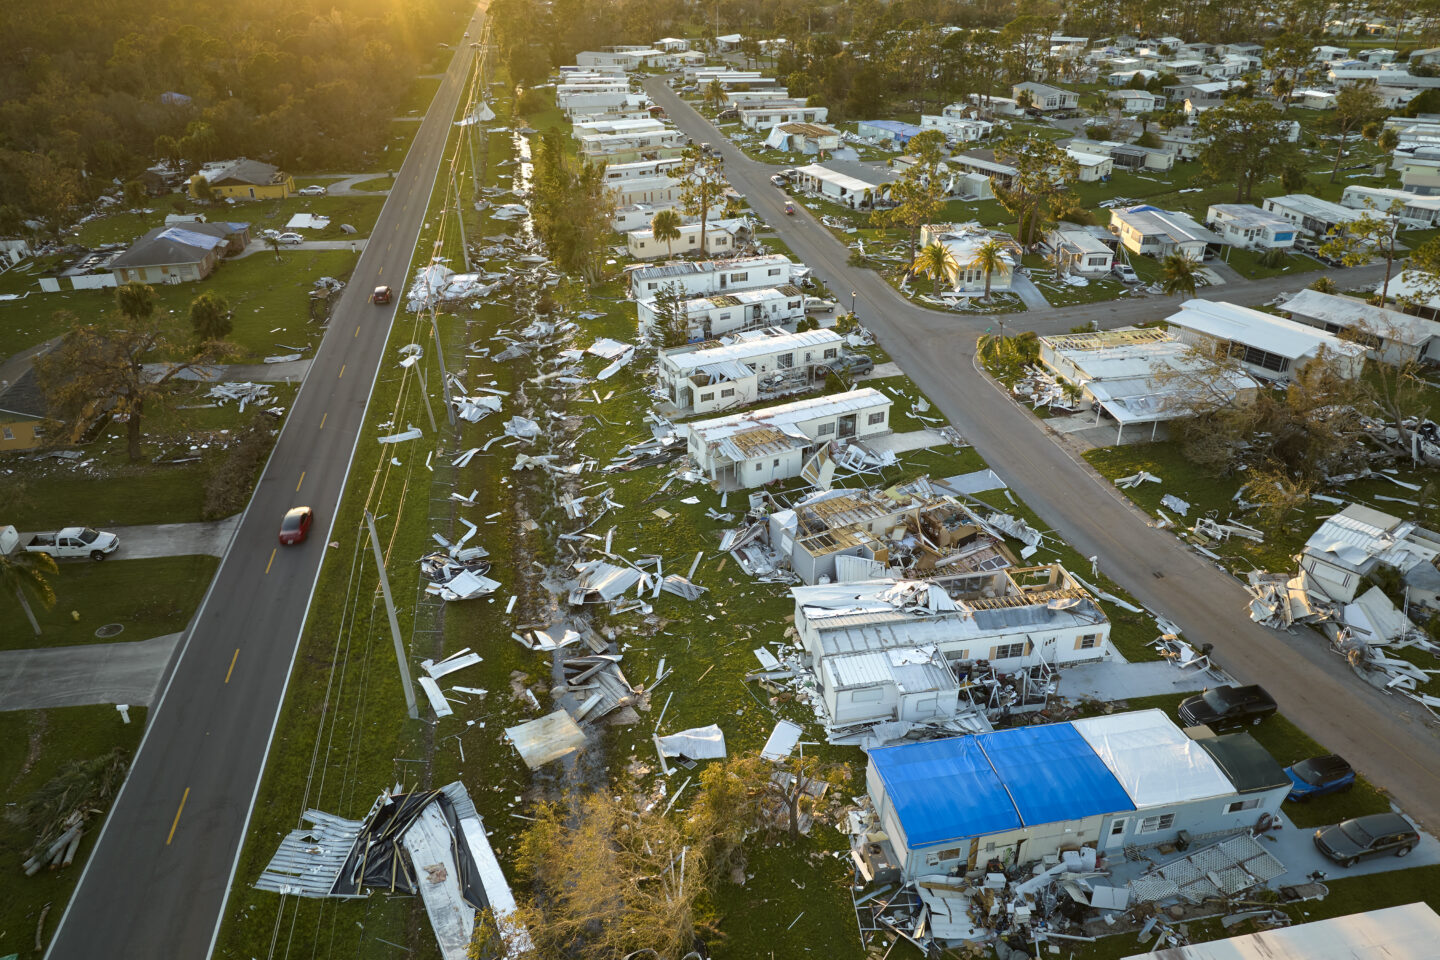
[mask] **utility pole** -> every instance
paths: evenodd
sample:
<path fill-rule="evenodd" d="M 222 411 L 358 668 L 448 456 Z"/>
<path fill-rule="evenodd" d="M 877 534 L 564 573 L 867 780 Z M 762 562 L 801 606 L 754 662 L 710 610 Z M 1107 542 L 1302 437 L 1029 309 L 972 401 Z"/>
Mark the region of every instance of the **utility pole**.
<path fill-rule="evenodd" d="M 365 516 L 374 554 L 393 639 L 408 714 L 411 719 L 418 719 L 418 712 L 403 642 L 401 636 L 373 515 L 367 509 Z"/>
<path fill-rule="evenodd" d="M 451 185 L 453 192 L 458 228 L 465 267 L 467 273 L 472 271 L 470 256 L 465 235 L 464 222 L 464 212 L 460 200 L 460 191 L 458 178 L 451 176 Z"/>
<path fill-rule="evenodd" d="M 445 405 L 448 421 L 453 430 L 457 428 L 456 418 L 453 405 L 450 400 L 448 392 L 450 388 L 444 359 L 443 350 L 438 330 L 438 315 L 432 310 L 431 322 L 437 357 L 442 379 L 442 401 Z"/>
<path fill-rule="evenodd" d="M 433 413 L 432 407 L 428 393 L 428 387 L 423 363 L 417 363 L 415 367 L 422 391 L 422 396 L 430 425 L 432 434 L 438 434 L 438 428 Z"/>

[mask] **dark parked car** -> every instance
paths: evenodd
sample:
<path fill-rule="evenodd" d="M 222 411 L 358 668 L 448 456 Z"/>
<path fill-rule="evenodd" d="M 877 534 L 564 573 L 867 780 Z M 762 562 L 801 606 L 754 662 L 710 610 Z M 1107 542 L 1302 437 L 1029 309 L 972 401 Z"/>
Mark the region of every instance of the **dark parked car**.
<path fill-rule="evenodd" d="M 1402 815 L 1394 813 L 1382 813 L 1351 819 L 1332 826 L 1317 829 L 1313 838 L 1318 851 L 1344 867 L 1352 866 L 1361 859 L 1388 854 L 1400 857 L 1408 855 L 1420 839 L 1416 830 Z"/>
<path fill-rule="evenodd" d="M 293 508 L 286 513 L 283 519 L 279 535 L 279 541 L 281 545 L 291 545 L 303 542 L 306 538 L 313 521 L 313 510 L 307 506 Z"/>
<path fill-rule="evenodd" d="M 1348 762 L 1335 754 L 1303 760 L 1283 770 L 1292 783 L 1292 788 L 1286 799 L 1293 802 L 1301 802 L 1312 798 L 1350 789 L 1355 783 L 1355 772 Z"/>
<path fill-rule="evenodd" d="M 868 374 L 874 370 L 875 364 L 874 359 L 866 355 L 857 353 L 845 355 L 826 363 L 820 368 L 822 375 L 826 376 L 843 374 L 853 377 Z"/>
<path fill-rule="evenodd" d="M 1277 705 L 1264 689 L 1257 685 L 1241 686 L 1222 685 L 1207 690 L 1182 702 L 1178 710 L 1181 721 L 1187 726 L 1206 725 L 1216 730 L 1230 729 L 1252 723 L 1257 723 L 1276 712 Z"/>

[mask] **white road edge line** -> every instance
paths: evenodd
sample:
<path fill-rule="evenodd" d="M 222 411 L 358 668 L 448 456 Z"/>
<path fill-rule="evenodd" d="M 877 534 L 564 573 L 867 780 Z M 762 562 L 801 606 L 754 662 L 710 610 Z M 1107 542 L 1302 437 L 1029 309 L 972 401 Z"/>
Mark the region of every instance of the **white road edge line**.
<path fill-rule="evenodd" d="M 292 651 L 292 656 L 267 740 L 260 771 L 250 799 L 231 867 L 210 943 L 205 954 L 206 960 L 212 957 L 226 916 L 227 908 L 240 858 L 243 854 L 249 827 L 264 775 L 275 732 L 288 695 L 288 684 L 293 675 L 293 669 L 305 628 L 324 562 L 323 556 L 317 567 L 305 609 Z M 378 373 L 385 356 L 383 347 L 377 355 L 375 368 L 372 372 L 371 383 L 360 428 L 356 433 L 355 439 L 337 497 L 336 504 L 324 542 L 329 542 L 336 518 L 340 510 L 353 463 L 354 454 L 363 433 L 364 417 L 369 411 L 375 387 L 378 382 Z M 440 146 L 440 155 L 435 177 L 430 186 L 430 196 L 434 193 L 435 185 L 438 180 L 453 117 L 453 109 L 452 116 L 446 118 L 444 125 L 445 135 Z M 384 342 L 387 344 L 394 331 L 394 322 L 398 312 L 398 300 L 391 309 Z M 422 214 L 418 219 L 414 236 L 410 245 L 413 259 L 420 232 L 424 229 L 426 217 Z M 437 91 L 426 114 L 427 119 L 435 101 L 444 92 L 445 84 L 443 80 L 437 87 Z M 408 152 L 406 158 L 397 174 L 397 179 L 405 174 L 405 166 L 409 164 L 415 154 Z M 419 139 L 423 130 L 423 122 L 421 130 L 417 130 L 415 140 Z"/>
<path fill-rule="evenodd" d="M 154 728 L 153 719 L 162 707 L 191 640 L 194 626 L 201 618 L 216 585 L 220 580 L 221 575 L 230 559 L 230 550 L 239 531 L 244 524 L 250 510 L 259 492 L 260 486 L 258 482 L 232 534 L 220 566 L 211 582 L 201 603 L 195 614 L 187 625 L 182 643 L 170 666 L 164 689 L 158 701 L 147 707 L 146 729 L 135 752 L 136 761 L 143 750 L 150 733 Z M 251 799 L 241 833 L 241 837 L 231 869 L 216 925 L 210 945 L 206 953 L 207 958 L 212 955 L 225 915 L 225 909 L 227 905 L 235 874 L 238 868 L 238 862 L 244 847 L 244 842 L 257 797 L 260 783 L 263 779 L 263 764 L 268 761 L 269 751 L 273 742 L 273 737 L 288 689 L 289 676 L 293 668 L 305 622 L 308 618 L 309 607 L 312 602 L 320 571 L 323 566 L 323 559 L 317 568 L 315 579 L 312 585 L 305 613 L 292 655 L 290 666 L 287 671 L 286 681 L 281 693 L 280 703 L 268 738 L 264 755 L 262 759 L 262 770 Z M 126 777 L 110 806 L 95 842 L 69 898 L 58 922 L 54 933 L 46 947 L 43 957 L 49 960 L 54 946 L 60 939 L 60 935 L 76 901 L 78 892 L 82 887 L 91 865 L 95 861 L 94 853 L 100 848 L 114 813 L 118 807 L 130 782 L 130 776 L 128 770 Z M 357 447 L 361 431 L 357 431 L 356 437 L 347 466 L 346 474 L 337 497 L 337 514 L 339 505 L 343 500 L 345 484 L 348 480 L 350 467 L 353 463 L 354 452 Z M 291 421 L 287 419 L 281 435 L 272 449 L 261 472 L 262 479 L 268 469 L 283 436 Z M 393 330 L 394 319 L 398 311 L 398 307 L 391 311 L 389 328 L 387 328 L 386 341 Z M 308 373 L 297 394 L 296 402 L 292 404 L 292 412 L 310 379 Z M 408 151 L 406 158 L 397 174 L 397 179 L 404 174 L 406 165 L 410 162 L 411 155 Z M 372 377 L 371 391 L 367 396 L 366 411 L 368 412 L 370 400 L 373 395 L 376 377 Z M 412 248 L 418 243 L 418 235 L 424 224 L 422 216 Z M 327 530 L 326 542 L 333 531 L 334 517 L 332 513 L 331 525 Z M 383 351 L 377 359 L 376 370 L 378 376 L 379 363 L 383 361 Z M 436 98 L 442 91 L 437 87 Z M 133 760 L 130 768 L 133 770 L 135 764 Z M 379 224 L 379 218 L 377 218 L 377 229 Z M 415 138 L 419 137 L 418 130 Z M 384 213 L 382 205 L 382 218 Z M 429 112 L 427 107 L 427 117 Z"/>

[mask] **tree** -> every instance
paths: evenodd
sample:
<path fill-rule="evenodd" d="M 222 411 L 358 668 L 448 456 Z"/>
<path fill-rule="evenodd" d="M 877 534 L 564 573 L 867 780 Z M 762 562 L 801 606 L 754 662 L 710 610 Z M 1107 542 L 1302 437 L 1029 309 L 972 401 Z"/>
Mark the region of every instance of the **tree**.
<path fill-rule="evenodd" d="M 190 180 L 190 192 L 194 198 L 203 202 L 212 202 L 215 198 L 215 192 L 213 187 L 205 177 L 197 175 Z"/>
<path fill-rule="evenodd" d="M 148 193 L 144 184 L 138 180 L 130 180 L 123 185 L 123 198 L 126 208 L 132 210 L 142 208 L 148 198 Z"/>
<path fill-rule="evenodd" d="M 198 342 L 224 340 L 233 329 L 232 313 L 228 303 L 223 297 L 211 292 L 205 292 L 194 298 L 190 304 L 189 319 Z"/>
<path fill-rule="evenodd" d="M 1338 136 L 1337 148 L 1330 178 L 1332 184 L 1337 179 L 1340 165 L 1349 134 L 1375 119 L 1382 111 L 1381 99 L 1373 82 L 1349 84 L 1340 89 L 1335 98 L 1335 106 L 1330 116 L 1330 123 Z"/>
<path fill-rule="evenodd" d="M 728 95 L 719 79 L 713 79 L 706 85 L 703 95 L 705 104 L 717 110 L 727 101 Z"/>
<path fill-rule="evenodd" d="M 1197 137 L 1208 140 L 1199 155 L 1204 172 L 1215 183 L 1234 182 L 1236 189 L 1236 203 L 1249 200 L 1257 183 L 1281 173 L 1293 161 L 1297 149 L 1288 141 L 1290 122 L 1273 104 L 1257 100 L 1234 99 L 1203 112 L 1197 124 Z"/>
<path fill-rule="evenodd" d="M 1380 293 L 1381 303 L 1385 302 L 1391 277 L 1400 223 L 1399 215 L 1404 211 L 1404 201 L 1393 199 L 1385 211 L 1377 216 L 1373 202 L 1367 199 L 1367 208 L 1357 219 L 1343 226 L 1332 227 L 1325 242 L 1319 246 L 1318 251 L 1324 258 L 1339 259 L 1347 268 L 1368 263 L 1377 250 L 1386 257 L 1386 272 Z"/>
<path fill-rule="evenodd" d="M 1072 202 L 1068 189 L 1079 177 L 1079 164 L 1054 142 L 1031 135 L 1006 137 L 997 144 L 994 151 L 996 160 L 1014 167 L 1017 171 L 1008 185 L 995 185 L 996 198 L 1017 221 L 1016 239 L 1024 246 L 1038 242 L 1044 221 L 1058 219 L 1058 213 L 1068 208 Z"/>
<path fill-rule="evenodd" d="M 1338 284 L 1330 277 L 1322 275 L 1309 285 L 1309 289 L 1328 294 L 1334 294 L 1338 292 Z"/>
<path fill-rule="evenodd" d="M 686 345 L 690 339 L 690 327 L 687 300 L 682 288 L 678 284 L 670 283 L 660 289 L 655 300 L 655 313 L 658 321 L 662 347 L 671 348 Z"/>
<path fill-rule="evenodd" d="M 682 151 L 680 163 L 666 171 L 669 176 L 680 181 L 680 197 L 681 207 L 687 215 L 699 217 L 701 226 L 699 242 L 701 253 L 705 252 L 709 213 L 724 198 L 727 184 L 723 174 L 723 161 L 718 152 L 706 154 L 698 145 L 691 144 Z"/>
<path fill-rule="evenodd" d="M 122 317 L 133 322 L 147 320 L 154 314 L 154 291 L 152 286 L 136 282 L 132 282 L 117 287 L 115 295 L 116 305 Z"/>
<path fill-rule="evenodd" d="M 529 879 L 515 919 L 529 931 L 535 960 L 609 960 L 647 949 L 666 960 L 676 960 L 689 951 L 695 939 L 696 901 L 712 878 L 704 843 L 694 842 L 675 819 L 629 795 L 604 792 L 539 804 L 519 843 L 518 870 Z"/>
<path fill-rule="evenodd" d="M 127 450 L 132 461 L 141 459 L 141 425 L 147 403 L 161 400 L 169 381 L 187 369 L 221 360 L 230 349 L 212 340 L 200 345 L 183 360 L 167 362 L 158 376 L 143 369 L 151 359 L 163 359 L 169 344 L 159 326 L 151 318 L 154 303 L 145 297 L 149 288 L 130 283 L 116 290 L 123 316 L 88 325 L 70 317 L 71 325 L 56 348 L 34 363 L 51 417 L 67 425 L 65 436 L 74 443 L 107 417 L 124 418 L 127 428 Z"/>
<path fill-rule="evenodd" d="M 937 241 L 929 244 L 920 250 L 912 265 L 912 269 L 918 274 L 931 278 L 933 282 L 933 292 L 937 297 L 940 292 L 941 284 L 955 275 L 960 268 L 952 251 L 945 245 Z"/>
<path fill-rule="evenodd" d="M 968 265 L 981 271 L 985 279 L 984 300 L 990 303 L 992 278 L 995 273 L 1008 274 L 1012 266 L 1008 257 L 1005 244 L 993 236 L 978 246 Z"/>
<path fill-rule="evenodd" d="M 580 274 L 589 285 L 598 282 L 602 272 L 601 252 L 612 235 L 611 222 L 615 205 L 615 196 L 605 185 L 603 166 L 571 157 L 557 133 L 550 133 L 539 139 L 533 147 L 534 168 L 531 205 L 536 228 L 548 245 L 561 269 Z"/>
<path fill-rule="evenodd" d="M 875 215 L 875 221 L 881 225 L 897 225 L 906 227 L 909 232 L 909 259 L 914 262 L 920 228 L 936 218 L 945 199 L 938 166 L 944 161 L 945 136 L 940 130 L 924 130 L 910 139 L 908 146 L 913 161 L 896 181 L 891 184 L 890 195 L 896 205 Z"/>
<path fill-rule="evenodd" d="M 56 599 L 49 577 L 58 573 L 58 567 L 54 559 L 47 554 L 20 550 L 10 555 L 0 554 L 0 589 L 16 597 L 35 634 L 39 637 L 42 631 L 31 607 L 27 593 L 32 594 L 47 609 L 53 607 Z"/>
<path fill-rule="evenodd" d="M 1162 289 L 1166 295 L 1173 296 L 1182 294 L 1193 297 L 1200 282 L 1198 271 L 1200 266 L 1199 262 L 1183 253 L 1176 252 L 1166 256 L 1161 264 L 1161 279 Z"/>
<path fill-rule="evenodd" d="M 659 210 L 652 218 L 651 225 L 653 239 L 658 243 L 669 243 L 674 240 L 679 239 L 681 235 L 681 218 L 678 212 L 672 208 Z"/>
<path fill-rule="evenodd" d="M 276 262 L 281 262 L 281 252 L 283 245 L 277 235 L 266 235 L 261 239 L 266 248 L 271 251 Z"/>

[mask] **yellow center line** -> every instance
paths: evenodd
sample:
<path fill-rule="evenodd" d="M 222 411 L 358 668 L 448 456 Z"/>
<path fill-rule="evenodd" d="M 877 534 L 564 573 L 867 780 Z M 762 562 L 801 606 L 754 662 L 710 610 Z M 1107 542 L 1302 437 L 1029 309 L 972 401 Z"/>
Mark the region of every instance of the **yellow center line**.
<path fill-rule="evenodd" d="M 342 364 L 342 367 L 336 379 L 342 378 L 346 368 L 346 365 Z"/>
<path fill-rule="evenodd" d="M 278 548 L 272 548 L 272 553 L 264 573 L 268 574 L 269 573 Z"/>
<path fill-rule="evenodd" d="M 170 831 L 166 841 L 166 846 L 170 845 L 174 835 L 185 804 L 188 799 L 190 788 L 186 787 L 182 796 L 182 799 L 176 814 Z"/>
<path fill-rule="evenodd" d="M 357 338 L 360 331 L 360 325 L 357 323 L 353 337 Z"/>
<path fill-rule="evenodd" d="M 322 420 L 319 429 L 323 429 L 325 422 L 328 417 L 328 411 L 322 414 Z"/>
<path fill-rule="evenodd" d="M 377 277 L 381 275 L 383 275 L 383 267 L 381 267 L 377 273 Z"/>
<path fill-rule="evenodd" d="M 306 474 L 306 472 L 302 470 L 298 483 L 297 481 L 296 491 L 297 493 L 300 489 Z"/>
<path fill-rule="evenodd" d="M 239 648 L 236 648 L 230 665 L 225 678 L 225 684 L 229 683 L 235 665 L 238 658 Z"/>

